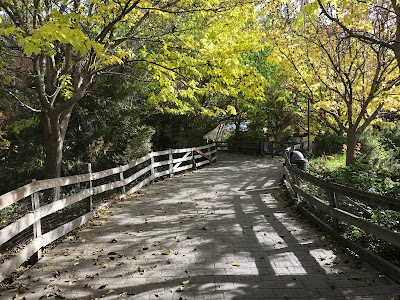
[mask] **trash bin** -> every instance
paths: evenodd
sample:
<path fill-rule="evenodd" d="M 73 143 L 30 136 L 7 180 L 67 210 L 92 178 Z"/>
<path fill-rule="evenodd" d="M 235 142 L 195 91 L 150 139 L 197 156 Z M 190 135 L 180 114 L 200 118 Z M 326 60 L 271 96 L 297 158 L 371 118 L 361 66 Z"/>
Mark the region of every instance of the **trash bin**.
<path fill-rule="evenodd" d="M 290 162 L 292 165 L 296 165 L 298 169 L 305 171 L 307 170 L 308 162 L 308 160 L 304 158 L 304 156 L 300 151 L 294 150 L 290 153 Z"/>

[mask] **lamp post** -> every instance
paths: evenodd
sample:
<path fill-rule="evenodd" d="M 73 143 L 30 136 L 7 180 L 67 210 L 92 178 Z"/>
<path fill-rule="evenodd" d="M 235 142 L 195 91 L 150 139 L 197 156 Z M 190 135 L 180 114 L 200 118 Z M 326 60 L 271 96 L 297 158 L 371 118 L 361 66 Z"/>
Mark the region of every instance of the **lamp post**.
<path fill-rule="evenodd" d="M 308 119 L 307 130 L 308 139 L 307 143 L 308 153 L 311 154 L 311 149 L 310 132 L 310 100 L 308 97 L 307 108 L 307 115 Z"/>

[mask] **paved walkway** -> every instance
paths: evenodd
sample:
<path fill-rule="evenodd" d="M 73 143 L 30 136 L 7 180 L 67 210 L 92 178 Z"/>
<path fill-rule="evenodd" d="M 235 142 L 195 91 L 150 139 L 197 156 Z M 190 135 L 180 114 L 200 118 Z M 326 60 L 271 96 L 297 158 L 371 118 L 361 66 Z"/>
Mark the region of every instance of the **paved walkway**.
<path fill-rule="evenodd" d="M 137 195 L 116 204 L 107 212 L 87 225 L 73 236 L 69 236 L 38 263 L 16 281 L 18 289 L 0 292 L 0 299 L 177 299 L 399 299 L 400 286 L 370 266 L 348 255 L 327 237 L 303 222 L 295 219 L 285 206 L 286 202 L 280 196 L 281 163 L 252 157 L 235 155 L 220 158 L 217 164 L 197 171 L 184 174 L 146 187 Z"/>

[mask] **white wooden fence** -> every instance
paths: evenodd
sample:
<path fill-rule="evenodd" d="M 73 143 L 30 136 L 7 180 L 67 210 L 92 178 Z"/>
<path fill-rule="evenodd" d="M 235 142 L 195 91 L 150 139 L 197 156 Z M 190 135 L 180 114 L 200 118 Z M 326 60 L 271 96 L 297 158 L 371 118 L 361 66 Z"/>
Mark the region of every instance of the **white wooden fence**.
<path fill-rule="evenodd" d="M 158 178 L 202 166 L 211 163 L 216 160 L 217 149 L 215 143 L 195 148 L 173 149 L 151 153 L 126 165 L 121 166 L 106 170 L 92 173 L 89 168 L 89 173 L 80 175 L 51 179 L 34 181 L 17 189 L 0 196 L 0 212 L 12 205 L 18 205 L 19 201 L 31 198 L 32 210 L 21 216 L 15 221 L 0 230 L 0 247 L 17 235 L 32 226 L 33 230 L 32 238 L 23 247 L 19 245 L 15 249 L 15 255 L 6 258 L 0 252 L 0 281 L 2 281 L 22 264 L 32 257 L 40 258 L 42 248 L 82 225 L 96 214 L 100 207 L 93 209 L 92 196 L 119 188 L 121 194 L 131 194 L 137 191 L 142 187 Z M 81 216 L 52 230 L 42 234 L 41 219 L 83 200 L 86 200 L 86 209 Z M 55 189 L 81 183 L 85 183 L 89 187 L 60 199 L 40 206 L 40 195 L 50 189 Z M 132 175 L 128 175 L 130 170 L 136 170 Z M 17 252 L 17 248 L 23 248 Z M 107 180 L 108 176 L 112 179 Z"/>

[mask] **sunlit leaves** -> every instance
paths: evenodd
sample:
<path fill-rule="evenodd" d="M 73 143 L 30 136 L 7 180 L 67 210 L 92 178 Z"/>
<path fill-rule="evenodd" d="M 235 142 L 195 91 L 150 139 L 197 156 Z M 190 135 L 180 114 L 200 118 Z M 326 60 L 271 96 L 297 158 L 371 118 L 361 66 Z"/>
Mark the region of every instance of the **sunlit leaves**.
<path fill-rule="evenodd" d="M 237 113 L 235 107 L 231 105 L 228 105 L 227 108 L 227 113 L 228 113 L 232 115 L 236 115 Z"/>
<path fill-rule="evenodd" d="M 65 100 L 67 100 L 71 98 L 74 90 L 72 84 L 72 79 L 71 75 L 61 75 L 59 78 L 61 89 L 62 87 L 62 94 Z"/>
<path fill-rule="evenodd" d="M 58 0 L 35 0 L 30 7 L 26 1 L 0 1 L 0 15 L 2 19 L 0 34 L 15 53 L 16 61 L 20 58 L 26 61 L 24 72 L 28 78 L 32 93 L 36 93 L 38 97 L 31 97 L 34 108 L 39 107 L 52 126 L 58 126 L 57 131 L 47 128 L 46 139 L 52 135 L 61 145 L 47 145 L 59 158 L 68 119 L 77 102 L 82 100 L 96 76 L 112 73 L 116 76 L 124 76 L 135 82 L 142 101 L 146 100 L 148 109 L 174 114 L 199 113 L 209 116 L 214 115 L 233 114 L 234 110 L 218 99 L 224 97 L 240 97 L 244 99 L 261 99 L 264 91 L 264 79 L 256 72 L 255 68 L 241 63 L 239 57 L 242 53 L 261 48 L 263 35 L 254 3 L 242 0 L 207 0 L 193 1 L 189 0 L 137 1 L 126 0 L 106 2 L 102 0 L 74 1 Z M 58 168 L 52 168 L 52 176 L 59 176 Z"/>
<path fill-rule="evenodd" d="M 61 56 L 73 54 L 77 62 L 93 74 L 107 67 L 125 63 L 130 60 L 139 60 L 150 71 L 150 75 L 159 85 L 149 97 L 149 102 L 161 110 L 167 109 L 177 112 L 198 111 L 202 105 L 196 104 L 196 98 L 216 93 L 236 97 L 240 91 L 248 98 L 256 98 L 262 96 L 263 89 L 257 81 L 260 79 L 252 69 L 241 64 L 238 59 L 239 54 L 259 47 L 262 36 L 257 20 L 257 15 L 253 5 L 244 4 L 239 1 L 212 0 L 196 2 L 186 1 L 154 3 L 150 1 L 140 1 L 137 5 L 133 2 L 124 1 L 107 3 L 97 0 L 91 0 L 74 7 L 72 2 L 52 1 L 47 5 L 41 1 L 38 2 L 36 25 L 24 27 L 13 26 L 1 30 L 1 34 L 16 37 L 19 45 L 27 56 L 43 55 L 61 58 L 59 67 L 67 66 L 69 58 Z M 73 89 L 67 87 L 65 77 L 56 80 L 63 83 L 63 98 L 68 99 L 72 98 Z"/>
<path fill-rule="evenodd" d="M 176 32 L 168 38 L 164 39 L 162 48 L 157 52 L 151 51 L 147 48 L 141 52 L 141 57 L 149 63 L 148 68 L 153 72 L 153 78 L 159 82 L 161 91 L 153 94 L 150 98 L 151 104 L 163 111 L 171 111 L 184 113 L 190 111 L 199 111 L 200 106 L 195 103 L 196 98 L 209 95 L 214 93 L 237 97 L 240 91 L 248 98 L 261 97 L 263 90 L 261 82 L 262 78 L 256 74 L 253 69 L 240 63 L 238 58 L 239 54 L 260 47 L 261 34 L 258 28 L 253 28 L 247 24 L 255 21 L 256 16 L 251 6 L 240 6 L 215 17 L 214 13 L 194 15 L 192 19 L 178 25 Z M 203 28 L 196 25 L 211 21 L 212 25 Z M 185 31 L 188 26 L 196 29 L 189 31 Z M 179 105 L 179 101 L 187 102 Z M 211 111 L 215 109 L 208 107 Z"/>

